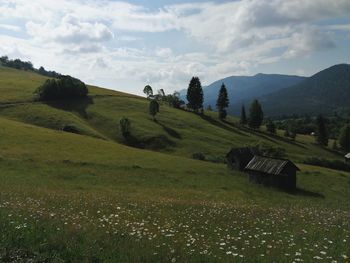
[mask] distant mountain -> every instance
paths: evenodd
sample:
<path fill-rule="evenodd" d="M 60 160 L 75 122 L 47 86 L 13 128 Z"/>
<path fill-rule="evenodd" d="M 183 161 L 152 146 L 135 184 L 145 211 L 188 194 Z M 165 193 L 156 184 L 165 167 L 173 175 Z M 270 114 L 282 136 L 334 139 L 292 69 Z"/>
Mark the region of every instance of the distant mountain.
<path fill-rule="evenodd" d="M 235 106 L 240 105 L 244 102 L 249 101 L 253 98 L 262 96 L 294 85 L 299 83 L 305 79 L 304 77 L 286 75 L 272 74 L 258 74 L 254 76 L 233 76 L 222 79 L 215 82 L 203 88 L 204 94 L 204 104 L 206 108 L 210 104 L 214 110 L 215 109 L 216 101 L 220 87 L 223 83 L 227 86 L 230 101 L 230 105 Z M 182 90 L 180 93 L 182 98 L 186 98 L 186 90 Z M 234 107 L 230 107 L 229 111 L 232 113 L 234 112 Z"/>
<path fill-rule="evenodd" d="M 315 115 L 321 113 L 326 114 L 330 114 L 335 110 L 350 110 L 350 64 L 339 64 L 323 70 L 316 74 L 291 87 L 277 91 L 271 94 L 262 96 L 260 99 L 265 113 L 271 116 L 276 116 L 284 114 L 288 115 L 295 114 L 304 114 Z"/>

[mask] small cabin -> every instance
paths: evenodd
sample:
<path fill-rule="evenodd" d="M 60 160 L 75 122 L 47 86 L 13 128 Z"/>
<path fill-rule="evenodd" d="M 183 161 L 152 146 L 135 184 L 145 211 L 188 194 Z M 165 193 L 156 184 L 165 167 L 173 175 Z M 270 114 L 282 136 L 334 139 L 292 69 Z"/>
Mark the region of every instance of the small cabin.
<path fill-rule="evenodd" d="M 254 156 L 253 150 L 248 147 L 244 147 L 246 148 L 233 148 L 227 153 L 226 158 L 227 164 L 230 169 L 239 170 L 239 171 L 243 171 L 247 164 L 251 161 Z"/>
<path fill-rule="evenodd" d="M 279 188 L 286 190 L 296 190 L 296 172 L 301 170 L 293 163 L 289 160 L 283 159 L 278 159 L 266 157 L 258 156 L 254 156 L 245 168 L 249 175 L 249 181 L 267 186 L 271 186 Z"/>
<path fill-rule="evenodd" d="M 350 162 L 350 153 L 349 153 L 344 156 L 345 158 L 345 162 Z"/>

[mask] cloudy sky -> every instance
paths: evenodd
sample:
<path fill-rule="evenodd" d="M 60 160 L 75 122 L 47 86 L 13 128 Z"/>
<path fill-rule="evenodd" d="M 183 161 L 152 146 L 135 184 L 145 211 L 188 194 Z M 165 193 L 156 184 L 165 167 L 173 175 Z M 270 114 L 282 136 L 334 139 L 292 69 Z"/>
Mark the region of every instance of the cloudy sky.
<path fill-rule="evenodd" d="M 233 75 L 252 75 L 258 73 L 275 73 L 309 75 L 337 63 L 350 63 L 350 0 L 253 0 L 231 1 L 133 0 L 127 1 L 92 0 L 0 0 L 0 54 L 32 61 L 35 67 L 43 65 L 45 68 L 78 77 L 88 83 L 139 94 L 147 83 L 155 89 L 163 88 L 167 93 L 185 88 L 193 75 L 199 76 L 205 85 L 223 77 Z"/>

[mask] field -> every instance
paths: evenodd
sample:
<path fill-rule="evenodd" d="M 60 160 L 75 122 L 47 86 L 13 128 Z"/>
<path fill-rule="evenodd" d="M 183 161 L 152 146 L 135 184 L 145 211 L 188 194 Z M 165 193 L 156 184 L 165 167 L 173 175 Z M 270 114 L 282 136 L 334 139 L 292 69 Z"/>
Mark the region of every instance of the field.
<path fill-rule="evenodd" d="M 262 132 L 252 132 L 239 126 L 235 118 L 231 117 L 225 123 L 217 119 L 215 113 L 207 112 L 204 117 L 162 105 L 157 122 L 153 122 L 147 111 L 148 103 L 146 99 L 90 86 L 90 100 L 58 102 L 50 104 L 33 103 L 31 94 L 44 78 L 35 74 L 0 67 L 0 229 L 0 262 L 248 262 L 282 262 L 305 261 L 346 262 L 350 256 L 350 173 L 300 164 L 308 156 L 319 156 L 330 159 L 340 159 L 341 155 L 315 145 L 311 137 L 298 135 L 296 142 L 290 141 L 281 136 L 272 136 Z M 191 155 L 196 152 L 203 152 L 209 159 L 220 160 L 231 147 L 250 144 L 258 142 L 269 143 L 286 149 L 289 158 L 296 161 L 302 172 L 298 173 L 298 191 L 292 194 L 247 183 L 247 179 L 243 173 L 229 171 L 225 164 L 192 160 Z M 118 120 L 126 115 L 132 122 L 132 134 L 137 140 L 137 148 L 125 146 L 118 127 Z M 64 124 L 73 124 L 79 128 L 80 135 L 59 131 Z"/>

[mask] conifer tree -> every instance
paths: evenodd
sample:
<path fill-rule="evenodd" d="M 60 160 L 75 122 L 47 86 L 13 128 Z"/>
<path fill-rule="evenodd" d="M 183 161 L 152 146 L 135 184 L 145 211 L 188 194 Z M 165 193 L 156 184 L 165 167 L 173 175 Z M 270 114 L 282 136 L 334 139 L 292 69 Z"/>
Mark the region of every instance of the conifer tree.
<path fill-rule="evenodd" d="M 220 89 L 219 94 L 218 96 L 216 105 L 218 110 L 219 118 L 220 119 L 222 120 L 226 118 L 227 114 L 226 109 L 228 107 L 229 103 L 229 101 L 226 87 L 224 83 L 222 83 L 222 85 Z"/>
<path fill-rule="evenodd" d="M 320 114 L 317 118 L 316 122 L 317 124 L 317 135 L 316 137 L 317 143 L 323 146 L 327 146 L 328 144 L 329 136 L 328 138 L 328 133 L 326 125 L 326 121 L 324 117 L 321 115 Z"/>
<path fill-rule="evenodd" d="M 240 124 L 245 125 L 247 124 L 247 119 L 246 114 L 245 107 L 243 104 L 241 110 Z"/>
<path fill-rule="evenodd" d="M 260 103 L 255 99 L 252 103 L 250 108 L 248 124 L 250 128 L 255 129 L 259 129 L 260 125 L 261 126 L 264 116 Z"/>
<path fill-rule="evenodd" d="M 276 134 L 276 127 L 274 123 L 271 119 L 268 119 L 267 123 L 266 124 L 267 131 L 272 134 Z"/>
<path fill-rule="evenodd" d="M 202 88 L 201 83 L 198 77 L 192 77 L 191 82 L 190 80 L 189 86 L 187 92 L 187 97 L 188 103 L 187 105 L 188 107 L 196 112 L 198 112 L 198 110 L 203 108 L 203 92 Z"/>
<path fill-rule="evenodd" d="M 345 151 L 350 151 L 350 124 L 348 124 L 342 128 L 340 134 L 339 139 L 339 143 L 342 149 L 347 150 Z"/>

